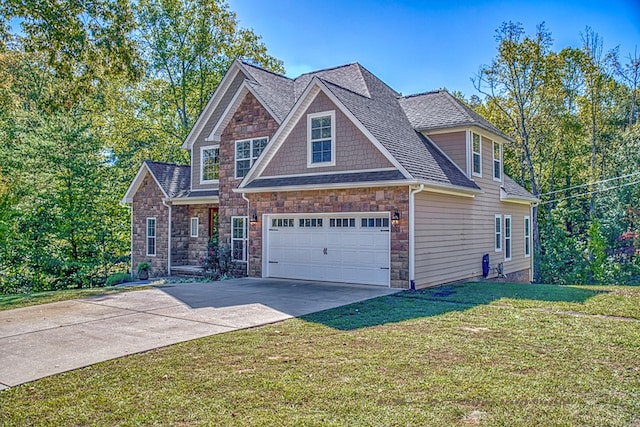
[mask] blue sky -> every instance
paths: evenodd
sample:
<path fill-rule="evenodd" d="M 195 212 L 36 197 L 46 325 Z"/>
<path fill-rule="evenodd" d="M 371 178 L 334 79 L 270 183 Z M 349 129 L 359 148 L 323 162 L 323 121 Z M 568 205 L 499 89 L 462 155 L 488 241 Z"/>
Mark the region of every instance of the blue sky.
<path fill-rule="evenodd" d="M 396 90 L 406 95 L 445 87 L 451 91 L 459 90 L 467 96 L 478 94 L 470 80 L 482 64 L 489 64 L 496 52 L 495 31 L 503 21 L 522 22 L 528 35 L 534 35 L 537 24 L 544 21 L 554 40 L 554 50 L 581 46 L 581 35 L 588 25 L 602 37 L 605 52 L 619 45 L 621 58 L 625 58 L 637 48 L 640 54 L 640 0 L 611 0 L 605 1 L 577 0 L 504 1 L 490 0 L 469 2 L 461 1 L 437 1 L 325 0 L 318 2 L 303 0 L 228 0 L 230 8 L 237 13 L 240 26 L 252 29 L 261 36 L 271 54 L 284 61 L 287 75 L 294 77 L 305 72 L 355 62 L 360 63 Z"/>

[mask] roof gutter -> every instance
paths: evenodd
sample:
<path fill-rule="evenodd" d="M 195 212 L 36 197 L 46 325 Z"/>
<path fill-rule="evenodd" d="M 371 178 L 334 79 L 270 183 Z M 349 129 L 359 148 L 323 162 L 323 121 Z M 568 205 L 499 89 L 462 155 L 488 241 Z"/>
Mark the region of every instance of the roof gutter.
<path fill-rule="evenodd" d="M 421 184 L 416 188 L 410 188 L 409 193 L 409 284 L 411 290 L 415 290 L 415 195 L 420 192 L 424 191 L 425 185 Z"/>

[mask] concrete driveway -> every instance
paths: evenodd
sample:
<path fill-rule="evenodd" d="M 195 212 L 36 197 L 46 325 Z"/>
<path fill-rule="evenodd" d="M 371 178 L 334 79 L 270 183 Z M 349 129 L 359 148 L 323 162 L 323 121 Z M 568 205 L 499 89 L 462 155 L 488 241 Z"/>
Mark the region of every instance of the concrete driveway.
<path fill-rule="evenodd" d="M 372 286 L 273 279 L 242 278 L 220 282 L 165 285 L 151 289 L 34 306 L 0 312 L 0 390 L 40 378 L 107 360 L 211 335 L 270 323 L 393 293 L 399 290 Z"/>

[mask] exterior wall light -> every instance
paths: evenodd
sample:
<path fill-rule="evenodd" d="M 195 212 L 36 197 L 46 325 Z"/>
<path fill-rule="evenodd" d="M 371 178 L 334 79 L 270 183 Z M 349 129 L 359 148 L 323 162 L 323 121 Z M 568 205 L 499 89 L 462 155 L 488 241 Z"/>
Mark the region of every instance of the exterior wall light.
<path fill-rule="evenodd" d="M 258 221 L 257 214 L 255 212 L 251 215 L 250 219 L 250 223 L 253 224 L 257 223 Z"/>
<path fill-rule="evenodd" d="M 392 225 L 395 227 L 399 226 L 400 220 L 400 214 L 398 210 L 396 209 L 393 213 L 391 221 L 392 221 Z"/>

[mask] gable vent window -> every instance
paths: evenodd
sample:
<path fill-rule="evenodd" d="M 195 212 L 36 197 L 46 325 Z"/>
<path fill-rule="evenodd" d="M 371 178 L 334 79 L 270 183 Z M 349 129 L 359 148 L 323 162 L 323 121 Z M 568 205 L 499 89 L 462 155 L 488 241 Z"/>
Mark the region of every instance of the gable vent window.
<path fill-rule="evenodd" d="M 219 177 L 219 146 L 218 145 L 214 146 L 207 146 L 201 148 L 201 182 L 204 183 L 217 182 Z"/>
<path fill-rule="evenodd" d="M 479 134 L 472 133 L 472 174 L 476 176 L 482 176 L 482 167 L 481 138 Z"/>
<path fill-rule="evenodd" d="M 248 172 L 260 155 L 268 143 L 268 138 L 264 137 L 260 138 L 238 141 L 235 142 L 235 178 L 239 179 L 245 177 Z"/>
<path fill-rule="evenodd" d="M 321 166 L 335 166 L 335 111 L 328 112 L 318 113 L 308 115 L 308 167 Z"/>

